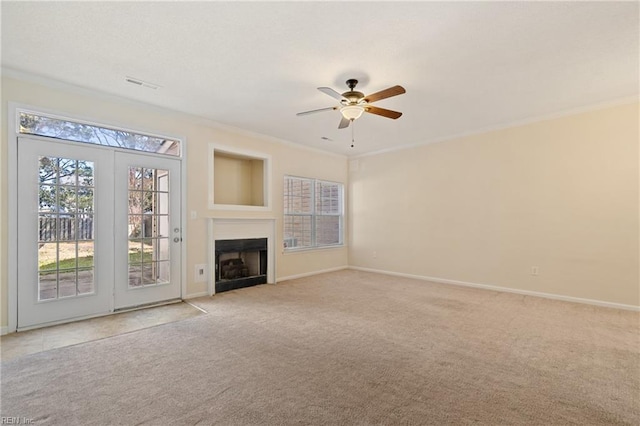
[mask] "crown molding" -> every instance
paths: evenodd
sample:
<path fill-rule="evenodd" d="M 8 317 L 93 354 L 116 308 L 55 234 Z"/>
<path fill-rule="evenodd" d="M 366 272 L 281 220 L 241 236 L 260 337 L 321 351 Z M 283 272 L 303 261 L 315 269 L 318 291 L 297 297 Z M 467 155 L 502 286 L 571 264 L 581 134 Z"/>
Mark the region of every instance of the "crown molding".
<path fill-rule="evenodd" d="M 509 129 L 527 125 L 556 119 L 609 108 L 640 102 L 640 95 L 634 95 L 595 104 L 560 111 L 555 113 L 544 115 L 503 123 L 453 135 L 436 138 L 419 142 L 400 145 L 395 147 L 378 150 L 371 152 L 348 157 L 350 160 L 379 155 L 423 146 L 431 144 L 445 142 L 463 138 L 468 136 L 479 135 L 496 131 Z"/>

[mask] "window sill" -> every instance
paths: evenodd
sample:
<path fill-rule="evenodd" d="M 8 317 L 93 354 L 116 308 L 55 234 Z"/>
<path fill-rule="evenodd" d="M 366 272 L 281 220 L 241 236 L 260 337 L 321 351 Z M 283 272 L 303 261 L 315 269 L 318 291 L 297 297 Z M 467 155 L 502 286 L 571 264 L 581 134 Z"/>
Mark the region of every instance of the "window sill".
<path fill-rule="evenodd" d="M 336 249 L 342 249 L 347 247 L 346 244 L 338 244 L 334 245 L 315 247 L 289 248 L 285 248 L 282 253 L 285 255 L 305 253 L 316 251 L 322 251 Z"/>

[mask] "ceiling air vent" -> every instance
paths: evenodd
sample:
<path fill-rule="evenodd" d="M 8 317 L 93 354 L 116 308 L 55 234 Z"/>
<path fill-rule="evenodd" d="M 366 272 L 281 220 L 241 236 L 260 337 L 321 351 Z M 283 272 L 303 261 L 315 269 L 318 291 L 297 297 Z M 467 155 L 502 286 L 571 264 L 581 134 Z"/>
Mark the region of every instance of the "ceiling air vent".
<path fill-rule="evenodd" d="M 132 77 L 127 76 L 125 79 L 126 82 L 140 86 L 152 89 L 157 89 L 161 86 L 152 83 L 146 82 L 142 80 Z"/>

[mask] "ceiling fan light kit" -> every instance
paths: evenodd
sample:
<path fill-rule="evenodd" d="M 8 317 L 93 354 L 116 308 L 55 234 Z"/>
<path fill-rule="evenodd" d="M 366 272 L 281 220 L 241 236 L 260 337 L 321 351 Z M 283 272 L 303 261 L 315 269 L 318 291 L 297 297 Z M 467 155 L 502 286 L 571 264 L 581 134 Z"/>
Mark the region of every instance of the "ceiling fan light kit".
<path fill-rule="evenodd" d="M 349 120 L 354 120 L 358 119 L 362 115 L 365 110 L 363 106 L 357 105 L 348 105 L 340 108 L 340 111 L 343 117 Z"/>
<path fill-rule="evenodd" d="M 370 113 L 388 118 L 395 119 L 399 118 L 403 114 L 399 112 L 369 105 L 372 103 L 384 99 L 406 93 L 405 89 L 401 86 L 397 85 L 366 96 L 361 92 L 355 90 L 358 80 L 354 79 L 350 79 L 345 82 L 349 90 L 341 94 L 334 90 L 328 87 L 319 87 L 318 90 L 336 99 L 340 102 L 337 106 L 302 112 L 296 114 L 299 116 L 324 111 L 334 110 L 338 109 L 342 116 L 338 128 L 341 129 L 348 127 L 354 121 L 361 117 L 364 112 Z"/>

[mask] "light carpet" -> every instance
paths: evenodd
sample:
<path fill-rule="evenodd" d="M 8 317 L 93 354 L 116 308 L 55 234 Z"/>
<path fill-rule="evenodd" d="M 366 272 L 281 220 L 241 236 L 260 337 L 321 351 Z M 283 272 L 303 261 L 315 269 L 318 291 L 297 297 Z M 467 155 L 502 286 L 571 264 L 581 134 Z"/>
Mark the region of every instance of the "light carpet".
<path fill-rule="evenodd" d="M 209 314 L 105 339 L 21 357 L 2 364 L 0 415 L 32 419 L 34 424 L 85 425 L 284 425 L 509 424 L 555 425 L 640 424 L 640 313 L 346 270 L 285 282 L 242 289 L 194 301 Z"/>

